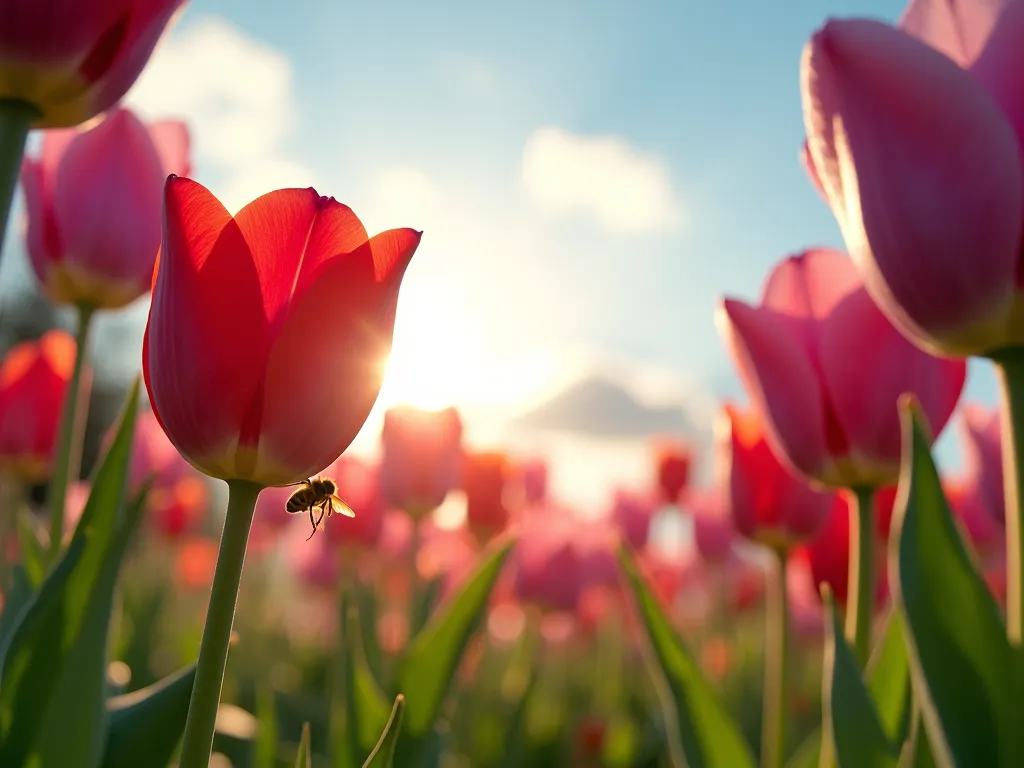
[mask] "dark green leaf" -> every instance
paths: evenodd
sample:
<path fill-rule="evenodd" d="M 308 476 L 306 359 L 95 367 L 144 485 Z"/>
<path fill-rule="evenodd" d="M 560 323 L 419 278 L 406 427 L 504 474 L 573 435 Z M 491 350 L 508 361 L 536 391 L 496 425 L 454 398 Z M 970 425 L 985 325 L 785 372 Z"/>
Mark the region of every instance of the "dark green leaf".
<path fill-rule="evenodd" d="M 895 597 L 907 629 L 912 674 L 931 746 L 941 762 L 955 765 L 1024 766 L 1014 731 L 1019 729 L 1013 696 L 1014 656 L 1008 643 L 998 607 L 968 553 L 945 498 L 916 406 L 905 402 L 900 406 L 903 425 L 903 453 L 899 494 L 894 515 L 890 557 L 896 582 Z"/>
<path fill-rule="evenodd" d="M 938 768 L 932 754 L 929 742 L 923 727 L 918 717 L 917 723 L 905 744 L 900 756 L 899 768 Z"/>
<path fill-rule="evenodd" d="M 141 766 L 168 766 L 183 733 L 196 671 L 194 664 L 148 687 L 110 699 L 107 703 L 109 722 L 102 768 L 137 768 Z"/>
<path fill-rule="evenodd" d="M 258 723 L 255 751 L 255 768 L 276 768 L 277 764 L 278 736 L 278 725 L 273 688 L 264 681 L 257 690 L 257 701 L 256 714 Z"/>
<path fill-rule="evenodd" d="M 310 725 L 307 721 L 303 726 L 301 737 L 295 763 L 295 768 L 312 768 L 311 738 Z"/>
<path fill-rule="evenodd" d="M 23 567 L 16 565 L 12 570 L 12 581 L 10 591 L 4 596 L 2 613 L 0 613 L 0 648 L 5 643 L 20 619 L 23 611 L 33 596 L 34 590 L 28 575 Z"/>
<path fill-rule="evenodd" d="M 737 726 L 729 717 L 689 651 L 678 638 L 661 609 L 657 599 L 641 575 L 630 552 L 624 546 L 619 553 L 620 564 L 648 637 L 653 656 L 648 660 L 665 706 L 675 717 L 675 721 L 667 724 L 670 732 L 669 741 L 674 754 L 673 766 L 687 765 L 691 768 L 741 768 L 755 764 L 749 745 L 745 742 Z"/>
<path fill-rule="evenodd" d="M 847 643 L 830 593 L 826 597 L 826 647 L 823 676 L 823 720 L 834 745 L 836 761 L 841 768 L 897 768 L 898 747 L 889 742 L 870 695 L 862 679 L 858 663 Z"/>
<path fill-rule="evenodd" d="M 500 573 L 503 564 L 511 549 L 513 542 L 510 538 L 486 556 L 458 593 L 443 606 L 426 626 L 413 640 L 401 666 L 398 686 L 406 698 L 405 730 L 413 737 L 422 737 L 430 732 L 461 659 L 463 651 L 485 608 L 492 589 Z"/>
<path fill-rule="evenodd" d="M 414 636 L 420 632 L 430 618 L 431 612 L 437 600 L 444 582 L 443 578 L 436 578 L 420 586 L 415 593 L 410 626 L 410 636 Z"/>
<path fill-rule="evenodd" d="M 137 380 L 129 395 L 116 437 L 98 470 L 84 512 L 68 548 L 35 595 L 20 622 L 0 650 L 0 765 L 24 765 L 47 717 L 61 717 L 59 731 L 50 731 L 48 738 L 38 740 L 45 763 L 63 768 L 100 764 L 106 728 L 106 651 L 113 590 L 119 568 L 137 519 L 121 522 L 120 515 L 131 447 L 139 385 Z M 57 693 L 78 691 L 71 699 Z"/>
<path fill-rule="evenodd" d="M 821 747 L 821 732 L 820 728 L 816 728 L 813 732 L 806 737 L 786 764 L 786 768 L 818 768 L 819 764 L 819 758 Z"/>
<path fill-rule="evenodd" d="M 363 768 L 392 768 L 395 751 L 401 729 L 403 714 L 405 706 L 404 697 L 400 693 L 396 698 L 389 718 L 383 732 L 373 750 L 363 765 Z"/>
<path fill-rule="evenodd" d="M 38 589 L 46 575 L 48 559 L 46 548 L 40 539 L 38 524 L 27 509 L 16 510 L 18 540 L 22 563 L 24 569 L 33 590 Z"/>

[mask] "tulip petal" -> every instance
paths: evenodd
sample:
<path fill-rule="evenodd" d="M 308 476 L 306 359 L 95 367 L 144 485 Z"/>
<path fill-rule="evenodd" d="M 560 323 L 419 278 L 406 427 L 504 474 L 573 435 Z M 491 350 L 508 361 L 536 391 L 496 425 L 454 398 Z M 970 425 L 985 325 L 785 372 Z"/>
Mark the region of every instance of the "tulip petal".
<path fill-rule="evenodd" d="M 1006 7 L 1013 4 L 1013 0 L 911 0 L 898 23 L 899 28 L 942 52 L 962 67 L 967 68 L 973 64 L 983 49 L 999 16 Z"/>
<path fill-rule="evenodd" d="M 165 175 L 146 127 L 128 110 L 119 110 L 93 129 L 80 134 L 69 143 L 58 168 L 54 194 L 54 206 L 65 249 L 64 258 L 73 264 L 79 258 L 92 280 L 106 279 L 120 285 L 138 283 L 140 295 L 151 282 L 153 265 L 160 243 L 161 186 Z"/>
<path fill-rule="evenodd" d="M 727 346 L 755 406 L 764 418 L 775 449 L 797 469 L 807 475 L 814 476 L 821 472 L 823 459 L 827 454 L 825 435 L 825 406 L 816 373 L 802 348 L 802 342 L 793 336 L 779 314 L 769 309 L 751 307 L 742 302 L 726 299 L 719 310 L 719 324 Z"/>
<path fill-rule="evenodd" d="M 261 477 L 279 468 L 282 483 L 316 473 L 334 461 L 349 445 L 364 423 L 378 395 L 392 339 L 397 292 L 396 285 L 418 245 L 419 234 L 409 229 L 379 234 L 357 250 L 328 261 L 311 277 L 309 286 L 296 298 L 272 346 L 267 364 L 257 463 Z M 375 264 L 391 264 L 387 284 L 377 285 Z"/>
<path fill-rule="evenodd" d="M 830 21 L 805 49 L 801 74 L 805 121 L 811 155 L 848 246 L 870 292 L 889 317 L 915 338 L 961 339 L 980 324 L 1003 316 L 1011 300 L 1021 233 L 1022 187 L 1020 156 L 1013 130 L 993 99 L 971 76 L 937 51 L 885 24 L 866 20 Z"/>
<path fill-rule="evenodd" d="M 174 429 L 168 433 L 178 450 L 202 469 L 212 469 L 203 465 L 203 456 L 218 461 L 233 450 L 265 369 L 269 340 L 259 279 L 243 235 L 219 201 L 204 187 L 189 179 L 171 176 L 165 186 L 165 218 L 163 252 L 156 277 L 143 354 L 144 373 L 153 408 L 161 423 L 174 423 Z M 210 393 L 216 393 L 217 408 L 202 408 L 202 404 L 210 401 Z M 215 476 L 225 476 L 220 466 Z"/>
<path fill-rule="evenodd" d="M 941 431 L 955 408 L 966 377 L 966 365 L 964 361 L 935 358 L 912 344 L 884 317 L 865 290 L 858 290 L 842 301 L 821 328 L 820 361 L 826 388 L 835 406 L 836 416 L 854 451 L 875 461 L 887 462 L 895 468 L 899 465 L 901 450 L 899 416 L 897 401 L 902 393 L 911 392 L 918 398 L 935 436 Z"/>
<path fill-rule="evenodd" d="M 827 201 L 827 194 L 821 180 L 815 167 L 813 158 L 811 156 L 807 141 L 805 140 L 801 146 L 799 157 L 800 162 L 812 184 Z"/>
<path fill-rule="evenodd" d="M 310 275 L 332 257 L 355 251 L 369 239 L 365 230 L 352 210 L 331 198 L 322 197 L 312 188 L 278 190 L 261 196 L 241 209 L 235 216 L 235 222 L 249 246 L 262 289 L 265 316 L 273 330 L 286 321 L 289 304 L 300 296 L 309 284 Z"/>
<path fill-rule="evenodd" d="M 190 176 L 192 171 L 191 166 L 191 137 L 187 126 L 184 122 L 176 120 L 168 120 L 152 123 L 149 127 L 149 133 L 160 159 L 165 175 Z"/>

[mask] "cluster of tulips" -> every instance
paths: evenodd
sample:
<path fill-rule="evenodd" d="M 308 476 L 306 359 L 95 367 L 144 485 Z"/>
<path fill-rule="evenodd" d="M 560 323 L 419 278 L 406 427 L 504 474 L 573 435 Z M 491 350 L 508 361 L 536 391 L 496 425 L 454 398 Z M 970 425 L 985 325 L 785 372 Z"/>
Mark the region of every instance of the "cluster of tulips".
<path fill-rule="evenodd" d="M 830 20 L 807 42 L 801 63 L 806 169 L 840 226 L 849 254 L 816 247 L 777 263 L 757 304 L 725 298 L 718 309 L 719 328 L 751 403 L 724 404 L 718 417 L 710 487 L 690 487 L 691 450 L 681 443 L 660 446 L 647 487 L 619 490 L 604 509 L 574 510 L 548 495 L 544 460 L 475 452 L 463 443 L 459 413 L 396 408 L 386 414 L 377 457 L 345 456 L 380 393 L 402 279 L 423 234 L 407 227 L 369 236 L 352 209 L 311 189 L 272 190 L 233 215 L 191 175 L 188 128 L 176 120 L 147 125 L 118 104 L 145 64 L 182 0 L 0 0 L 0 232 L 20 179 L 26 205 L 25 245 L 43 294 L 76 312 L 75 336 L 56 330 L 11 349 L 0 366 L 0 467 L 6 504 L 0 527 L 0 765 L 57 768 L 238 765 L 641 765 L 790 766 L 1024 766 L 1024 318 L 1018 301 L 1024 229 L 1024 1 L 912 0 L 896 26 L 865 19 Z M 80 460 L 91 376 L 88 348 L 94 318 L 145 297 L 151 301 L 140 366 L 150 407 L 140 410 L 137 379 L 87 481 Z M 1000 409 L 961 408 L 965 469 L 956 477 L 940 477 L 930 447 L 958 408 L 971 355 L 992 361 L 1002 389 Z M 670 549 L 651 529 L 658 513 L 692 520 L 693 547 Z M 38 153 L 24 155 L 31 129 L 45 129 Z M 48 490 L 41 506 L 25 490 L 40 483 Z"/>

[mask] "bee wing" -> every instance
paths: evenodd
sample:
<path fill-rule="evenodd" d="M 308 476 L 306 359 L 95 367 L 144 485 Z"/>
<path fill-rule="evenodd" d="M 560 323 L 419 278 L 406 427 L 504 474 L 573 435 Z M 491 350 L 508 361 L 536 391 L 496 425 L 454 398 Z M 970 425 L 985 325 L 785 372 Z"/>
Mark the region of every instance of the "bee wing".
<path fill-rule="evenodd" d="M 331 508 L 333 513 L 353 518 L 355 517 L 355 512 L 340 498 L 336 495 L 332 495 L 330 498 L 331 502 Z"/>

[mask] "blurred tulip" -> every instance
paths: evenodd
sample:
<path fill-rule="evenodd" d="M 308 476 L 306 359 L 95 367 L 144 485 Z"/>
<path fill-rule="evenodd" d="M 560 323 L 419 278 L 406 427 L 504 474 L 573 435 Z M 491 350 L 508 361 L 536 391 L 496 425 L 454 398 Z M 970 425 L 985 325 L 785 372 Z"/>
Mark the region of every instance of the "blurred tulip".
<path fill-rule="evenodd" d="M 584 564 L 579 550 L 574 543 L 574 527 L 570 521 L 563 520 L 547 521 L 535 519 L 523 526 L 515 546 L 513 556 L 516 596 L 525 603 L 535 605 L 545 610 L 575 613 L 583 586 Z"/>
<path fill-rule="evenodd" d="M 804 48 L 801 70 L 804 116 L 813 166 L 871 295 L 890 319 L 921 347 L 943 354 L 964 356 L 1024 343 L 1019 287 L 1023 197 L 1020 142 L 1024 135 L 1024 112 L 1020 111 L 1021 70 L 1019 52 L 1024 9 L 1019 3 L 941 3 L 934 0 L 913 0 L 901 23 L 904 32 L 874 20 L 830 20 Z M 911 36 L 930 41 L 953 60 Z M 1007 8 L 996 20 L 998 6 Z"/>
<path fill-rule="evenodd" d="M 396 406 L 385 413 L 381 437 L 381 456 L 380 479 L 383 496 L 391 507 L 405 510 L 419 519 L 440 505 L 450 491 L 458 486 L 461 459 L 462 422 L 457 410 L 451 407 L 437 411 L 424 410 L 411 406 Z"/>
<path fill-rule="evenodd" d="M 70 484 L 65 499 L 65 538 L 70 538 L 73 534 L 76 527 L 81 518 L 91 492 L 91 488 L 88 482 L 77 481 Z"/>
<path fill-rule="evenodd" d="M 173 540 L 193 532 L 202 521 L 209 505 L 209 494 L 206 480 L 199 475 L 192 475 L 167 486 L 159 486 L 150 491 L 148 502 L 150 516 L 157 531 L 163 538 Z"/>
<path fill-rule="evenodd" d="M 733 547 L 736 536 L 736 532 L 726 499 L 720 489 L 704 491 L 692 491 L 687 494 L 687 503 L 692 515 L 694 544 L 703 561 L 713 565 L 719 565 L 725 562 L 733 552 Z"/>
<path fill-rule="evenodd" d="M 970 546 L 985 563 L 997 556 L 1005 556 L 1005 531 L 1001 522 L 995 519 L 988 509 L 976 475 L 970 475 L 966 477 L 943 481 L 943 490 L 952 511 L 960 523 Z"/>
<path fill-rule="evenodd" d="M 337 587 L 341 572 L 337 551 L 331 546 L 326 536 L 316 537 L 315 541 L 305 541 L 305 536 L 288 537 L 289 546 L 287 551 L 288 563 L 301 583 L 308 587 L 319 590 L 333 590 Z"/>
<path fill-rule="evenodd" d="M 788 559 L 787 576 L 787 592 L 791 622 L 797 638 L 807 641 L 820 641 L 824 634 L 824 614 L 820 600 L 820 595 L 815 586 L 809 563 L 807 549 L 801 548 L 793 553 Z"/>
<path fill-rule="evenodd" d="M 943 429 L 955 406 L 966 378 L 965 362 L 934 358 L 911 344 L 884 316 L 865 291 L 853 263 L 841 253 L 818 248 L 784 260 L 775 267 L 767 281 L 759 307 L 727 298 L 719 309 L 719 325 L 754 406 L 768 428 L 767 436 L 777 456 L 806 477 L 832 487 L 878 487 L 895 483 L 899 471 L 901 448 L 897 398 L 904 393 L 914 393 L 935 436 Z"/>
<path fill-rule="evenodd" d="M 681 494 L 687 485 L 692 461 L 692 451 L 687 445 L 674 441 L 662 440 L 657 443 L 655 447 L 657 484 L 664 501 L 671 504 L 677 503 Z"/>
<path fill-rule="evenodd" d="M 987 409 L 978 405 L 965 405 L 961 410 L 960 426 L 962 447 L 964 452 L 965 476 L 976 491 L 984 512 L 1002 527 L 1005 516 L 1003 462 L 1002 458 L 1000 412 L 996 409 Z"/>
<path fill-rule="evenodd" d="M 547 500 L 548 470 L 547 462 L 542 459 L 529 459 L 516 464 L 514 471 L 515 482 L 519 491 L 521 504 L 528 507 L 542 504 Z"/>
<path fill-rule="evenodd" d="M 127 490 L 130 496 L 136 494 L 148 483 L 155 488 L 160 488 L 172 486 L 182 479 L 196 476 L 196 472 L 181 456 L 170 442 L 152 411 L 147 409 L 137 412 L 127 484 Z M 107 432 L 103 440 L 103 451 L 108 450 L 116 435 L 116 423 Z"/>
<path fill-rule="evenodd" d="M 383 516 L 381 533 L 378 545 L 378 549 L 382 558 L 389 561 L 405 562 L 413 539 L 413 522 L 405 513 L 395 510 L 386 512 Z"/>
<path fill-rule="evenodd" d="M 165 28 L 184 0 L 83 0 L 69 5 L 61 0 L 5 0 L 0 31 L 0 100 L 28 102 L 41 114 L 35 127 L 71 126 L 82 122 L 110 108 L 123 97 L 143 69 Z"/>
<path fill-rule="evenodd" d="M 736 529 L 747 538 L 780 550 L 787 550 L 813 536 L 831 511 L 833 503 L 831 495 L 811 489 L 804 479 L 795 475 L 776 458 L 766 439 L 764 426 L 754 411 L 743 412 L 731 405 L 725 405 L 716 424 L 716 468 Z"/>
<path fill-rule="evenodd" d="M 91 128 L 54 130 L 44 133 L 41 152 L 38 158 L 26 158 L 21 169 L 27 216 L 27 243 L 30 261 L 45 294 L 55 303 L 110 309 L 124 307 L 150 290 L 161 236 L 162 187 L 169 173 L 187 174 L 190 170 L 188 130 L 182 122 L 166 121 L 147 127 L 128 109 L 117 109 Z"/>
<path fill-rule="evenodd" d="M 218 545 L 216 541 L 203 537 L 194 537 L 183 542 L 176 548 L 175 575 L 177 583 L 180 587 L 192 590 L 205 590 L 211 587 L 218 554 Z"/>
<path fill-rule="evenodd" d="M 647 549 L 641 554 L 639 561 L 641 569 L 654 593 L 666 610 L 671 611 L 684 578 L 683 564 L 681 560 L 670 558 L 651 549 Z"/>
<path fill-rule="evenodd" d="M 215 478 L 244 480 L 263 485 L 282 485 L 308 478 L 328 466 L 349 446 L 368 415 L 380 390 L 385 358 L 389 352 L 401 278 L 419 242 L 420 233 L 410 229 L 391 230 L 370 239 L 353 211 L 331 198 L 320 197 L 312 188 L 278 190 L 258 198 L 232 217 L 209 191 L 190 179 L 170 177 L 165 186 L 164 235 L 143 351 L 143 370 L 154 411 L 175 447 L 199 470 Z"/>
<path fill-rule="evenodd" d="M 427 519 L 420 531 L 420 545 L 416 558 L 416 567 L 419 577 L 426 582 L 444 578 L 445 583 L 442 593 L 445 597 L 451 593 L 472 570 L 477 561 L 477 547 L 472 535 L 463 527 L 453 528 L 440 528 L 433 525 Z"/>
<path fill-rule="evenodd" d="M 802 548 L 808 563 L 813 591 L 820 596 L 820 585 L 825 583 L 829 585 L 837 603 L 842 606 L 846 605 L 848 594 L 848 578 L 850 546 L 850 507 L 846 494 L 835 494 L 833 508 L 818 534 Z M 877 549 L 878 559 L 877 565 L 879 576 L 875 581 L 876 589 L 876 608 L 881 608 L 889 596 L 885 552 L 883 547 Z"/>
<path fill-rule="evenodd" d="M 654 499 L 643 495 L 622 490 L 616 490 L 613 495 L 611 511 L 609 516 L 623 538 L 633 549 L 640 550 L 646 545 L 649 537 L 652 520 L 656 510 L 656 505 Z"/>
<path fill-rule="evenodd" d="M 742 613 L 757 607 L 762 602 L 765 592 L 765 573 L 760 565 L 738 555 L 734 555 L 726 561 L 725 574 L 725 583 L 727 591 L 728 605 L 734 613 Z"/>
<path fill-rule="evenodd" d="M 466 496 L 466 518 L 468 527 L 482 541 L 486 541 L 502 531 L 508 523 L 509 513 L 503 501 L 504 490 L 508 474 L 508 463 L 504 454 L 490 452 L 465 454 L 462 469 L 462 487 Z"/>
<path fill-rule="evenodd" d="M 342 456 L 322 474 L 335 479 L 338 486 L 338 494 L 355 513 L 355 517 L 338 520 L 337 524 L 324 527 L 327 538 L 339 544 L 358 550 L 367 550 L 375 547 L 380 538 L 383 527 L 384 504 L 380 494 L 379 472 L 377 468 L 358 458 Z"/>
<path fill-rule="evenodd" d="M 60 413 L 71 377 L 75 354 L 75 341 L 62 330 L 52 330 L 43 335 L 38 342 L 23 342 L 12 347 L 0 363 L 0 467 L 29 483 L 42 482 L 49 475 Z"/>
<path fill-rule="evenodd" d="M 585 586 L 592 587 L 615 588 L 619 587 L 619 570 L 615 551 L 620 534 L 609 518 L 583 519 L 574 514 L 568 514 L 561 518 L 560 522 L 572 526 L 574 542 L 580 553 L 583 563 L 583 574 Z"/>

